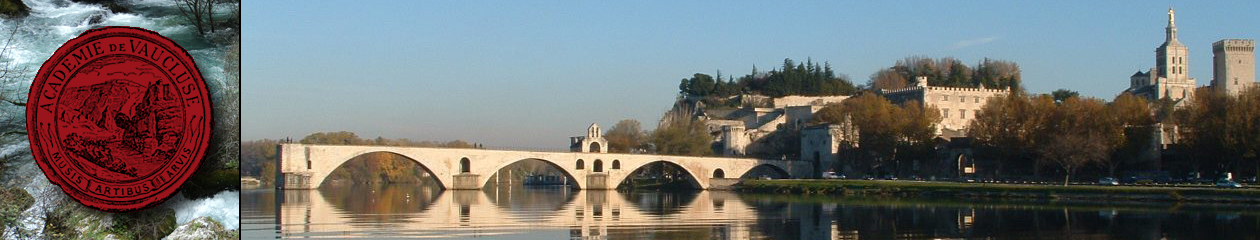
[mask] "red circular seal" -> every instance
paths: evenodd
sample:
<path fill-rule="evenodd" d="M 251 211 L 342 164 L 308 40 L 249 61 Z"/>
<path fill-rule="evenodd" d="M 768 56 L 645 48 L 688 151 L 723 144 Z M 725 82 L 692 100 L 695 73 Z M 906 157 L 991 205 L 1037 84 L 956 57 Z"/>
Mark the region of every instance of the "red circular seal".
<path fill-rule="evenodd" d="M 87 31 L 63 45 L 41 67 L 30 89 L 26 113 L 29 140 L 34 158 L 50 182 L 60 186 L 65 193 L 84 205 L 107 212 L 124 212 L 141 210 L 161 203 L 170 197 L 199 167 L 210 139 L 211 111 L 206 85 L 190 55 L 173 41 L 154 32 L 134 27 L 106 27 Z"/>

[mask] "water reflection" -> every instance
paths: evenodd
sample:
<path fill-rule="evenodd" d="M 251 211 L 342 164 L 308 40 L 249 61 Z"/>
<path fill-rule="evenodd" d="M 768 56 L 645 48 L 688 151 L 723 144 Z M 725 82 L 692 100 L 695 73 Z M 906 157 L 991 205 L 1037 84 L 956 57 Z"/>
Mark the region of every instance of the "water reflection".
<path fill-rule="evenodd" d="M 685 192 L 654 192 L 578 191 L 565 188 L 539 188 L 518 186 L 502 189 L 443 191 L 408 185 L 392 185 L 383 187 L 334 187 L 311 191 L 283 191 L 257 190 L 242 192 L 243 238 L 368 237 L 480 237 L 518 239 L 553 239 L 594 237 L 648 239 L 781 239 L 998 238 L 1144 239 L 1175 238 L 1246 239 L 1260 235 L 1259 206 L 1076 203 L 973 201 L 855 197 L 813 197 L 746 195 L 717 191 Z"/>

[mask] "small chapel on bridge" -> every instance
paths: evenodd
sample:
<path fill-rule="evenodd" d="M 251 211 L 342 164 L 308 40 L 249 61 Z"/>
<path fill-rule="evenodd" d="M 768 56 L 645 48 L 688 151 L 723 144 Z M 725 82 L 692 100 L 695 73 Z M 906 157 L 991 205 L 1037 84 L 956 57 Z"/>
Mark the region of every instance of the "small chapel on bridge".
<path fill-rule="evenodd" d="M 573 152 L 608 153 L 608 143 L 606 139 L 602 137 L 601 131 L 597 123 L 592 123 L 588 128 L 585 136 L 579 136 L 571 137 L 571 141 L 570 150 Z"/>

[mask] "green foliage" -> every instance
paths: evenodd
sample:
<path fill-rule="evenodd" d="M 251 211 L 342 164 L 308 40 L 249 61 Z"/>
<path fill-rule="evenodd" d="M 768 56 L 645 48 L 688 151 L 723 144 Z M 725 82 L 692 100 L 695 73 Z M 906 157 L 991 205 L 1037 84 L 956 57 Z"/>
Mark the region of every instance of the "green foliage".
<path fill-rule="evenodd" d="M 711 144 L 712 138 L 704 122 L 687 118 L 675 121 L 657 128 L 651 135 L 651 141 L 655 147 L 658 154 L 673 155 L 698 156 L 710 155 L 713 153 Z"/>
<path fill-rule="evenodd" d="M 71 221 L 72 208 L 61 205 L 53 209 L 45 211 L 43 216 L 44 224 L 43 231 L 42 233 L 46 239 L 74 239 L 78 238 L 78 233 L 74 227 L 75 223 Z"/>
<path fill-rule="evenodd" d="M 1188 188 L 1182 187 L 1116 186 L 1080 185 L 1063 186 L 1041 185 L 965 183 L 943 182 L 896 181 L 836 180 L 761 180 L 749 179 L 741 182 L 737 190 L 743 192 L 766 193 L 803 193 L 919 196 L 938 196 L 969 197 L 981 196 L 1005 198 L 1051 198 L 1055 196 L 1067 196 L 1093 200 L 1101 199 L 1124 200 L 1186 202 L 1194 201 L 1255 203 L 1260 202 L 1260 190 L 1254 189 Z"/>
<path fill-rule="evenodd" d="M 914 158 L 929 155 L 932 149 L 932 139 L 935 135 L 936 124 L 941 118 L 939 111 L 933 107 L 925 108 L 918 102 L 908 102 L 902 105 L 896 105 L 884 98 L 871 93 L 866 93 L 847 99 L 842 103 L 828 105 L 815 114 L 814 122 L 842 123 L 849 120 L 859 130 L 859 150 L 862 154 L 861 161 L 870 173 L 880 169 L 886 170 L 897 168 L 886 166 L 912 160 Z"/>
<path fill-rule="evenodd" d="M 821 64 L 815 63 L 810 60 L 804 63 L 795 63 L 790 59 L 785 59 L 782 69 L 771 71 L 765 74 L 758 73 L 755 66 L 752 73 L 742 77 L 737 81 L 731 77 L 724 81 L 719 71 L 716 78 L 709 75 L 697 73 L 690 78 L 682 79 L 679 86 L 680 93 L 691 96 L 703 97 L 708 96 L 728 97 L 743 93 L 762 94 L 774 97 L 780 97 L 790 95 L 818 96 L 825 95 L 853 95 L 856 91 L 856 87 L 846 78 L 835 74 L 829 63 Z"/>
<path fill-rule="evenodd" d="M 1011 88 L 1016 89 L 1020 88 L 1021 74 L 1018 64 L 1008 61 L 985 59 L 978 63 L 974 68 L 963 64 L 960 60 L 952 58 L 935 59 L 917 56 L 911 56 L 897 62 L 893 67 L 875 73 L 868 84 L 873 89 L 897 89 L 918 83 L 917 77 L 922 76 L 928 78 L 928 84 L 932 86 L 964 87 Z"/>
<path fill-rule="evenodd" d="M 647 138 L 645 132 L 641 129 L 641 125 L 637 120 L 629 119 L 618 121 L 603 137 L 608 140 L 609 147 L 609 151 L 617 153 L 629 153 L 633 150 L 642 149 Z"/>
<path fill-rule="evenodd" d="M 0 189 L 0 229 L 6 229 L 10 226 L 15 226 L 20 218 L 23 217 L 23 212 L 34 204 L 34 198 L 22 188 L 15 187 L 11 188 Z"/>
<path fill-rule="evenodd" d="M 1069 98 L 1072 98 L 1079 97 L 1079 93 L 1075 91 L 1064 89 L 1059 89 L 1052 92 L 1051 95 L 1055 101 L 1056 102 L 1062 102 Z"/>
<path fill-rule="evenodd" d="M 160 239 L 170 234 L 176 227 L 176 217 L 173 209 L 161 207 L 157 207 L 138 212 L 114 214 L 114 224 L 107 231 L 123 238 L 139 240 L 148 239 Z"/>

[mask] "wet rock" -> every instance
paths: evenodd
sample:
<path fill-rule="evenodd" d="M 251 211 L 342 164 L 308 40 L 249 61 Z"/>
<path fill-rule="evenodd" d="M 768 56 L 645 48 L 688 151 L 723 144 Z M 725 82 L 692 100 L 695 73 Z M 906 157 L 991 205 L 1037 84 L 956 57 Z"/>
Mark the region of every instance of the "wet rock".
<path fill-rule="evenodd" d="M 23 17 L 29 15 L 30 8 L 26 5 L 20 0 L 0 0 L 0 15 L 10 18 L 17 17 Z"/>
<path fill-rule="evenodd" d="M 164 239 L 168 240 L 201 239 L 235 239 L 239 237 L 239 231 L 233 230 L 225 230 L 222 224 L 208 217 L 200 217 L 190 221 L 185 224 L 180 226 Z"/>

